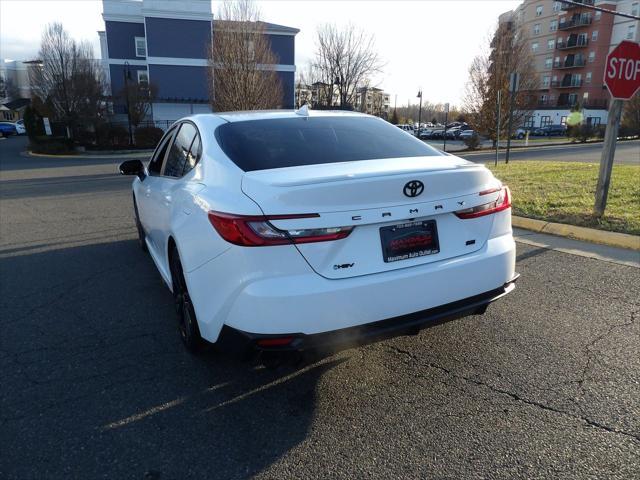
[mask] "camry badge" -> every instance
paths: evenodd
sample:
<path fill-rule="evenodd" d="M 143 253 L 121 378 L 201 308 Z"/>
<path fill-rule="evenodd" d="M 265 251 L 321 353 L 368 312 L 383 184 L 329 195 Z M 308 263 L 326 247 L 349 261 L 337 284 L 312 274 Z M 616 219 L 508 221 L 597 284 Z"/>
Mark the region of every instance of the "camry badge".
<path fill-rule="evenodd" d="M 419 195 L 423 192 L 424 188 L 424 184 L 420 181 L 416 180 L 411 181 L 406 183 L 403 190 L 404 195 L 408 197 L 415 197 Z"/>

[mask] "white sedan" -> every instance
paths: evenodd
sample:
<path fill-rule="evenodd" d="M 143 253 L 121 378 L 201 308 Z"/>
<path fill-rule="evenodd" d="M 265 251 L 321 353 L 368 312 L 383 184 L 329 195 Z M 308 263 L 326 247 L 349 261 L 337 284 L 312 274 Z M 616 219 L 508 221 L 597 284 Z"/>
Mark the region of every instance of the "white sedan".
<path fill-rule="evenodd" d="M 425 326 L 470 314 L 484 313 L 488 304 L 514 289 L 515 244 L 512 236 L 510 191 L 484 167 L 439 151 L 385 121 L 364 114 L 341 112 L 311 112 L 303 111 L 248 112 L 196 115 L 179 120 L 165 133 L 146 167 L 138 159 L 121 163 L 120 173 L 137 176 L 133 182 L 133 206 L 141 247 L 149 253 L 175 299 L 181 336 L 188 350 L 196 350 L 205 342 L 238 345 L 237 340 L 257 351 L 293 351 L 333 349 L 415 331 Z"/>

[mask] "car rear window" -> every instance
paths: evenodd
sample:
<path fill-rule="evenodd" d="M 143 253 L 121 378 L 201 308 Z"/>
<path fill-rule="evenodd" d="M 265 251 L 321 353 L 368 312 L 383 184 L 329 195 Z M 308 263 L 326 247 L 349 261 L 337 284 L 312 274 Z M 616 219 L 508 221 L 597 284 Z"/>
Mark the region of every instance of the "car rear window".
<path fill-rule="evenodd" d="M 308 165 L 376 159 L 422 156 L 437 156 L 443 154 L 386 121 L 376 118 L 346 117 L 310 117 L 267 119 L 233 122 L 222 125 L 216 129 L 216 139 L 227 156 L 242 170 L 249 171 Z"/>

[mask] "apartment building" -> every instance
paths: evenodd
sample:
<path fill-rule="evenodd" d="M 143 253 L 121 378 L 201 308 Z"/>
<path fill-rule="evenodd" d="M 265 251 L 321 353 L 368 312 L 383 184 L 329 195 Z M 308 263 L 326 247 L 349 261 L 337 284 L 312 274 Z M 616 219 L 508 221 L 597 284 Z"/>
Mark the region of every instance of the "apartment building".
<path fill-rule="evenodd" d="M 536 73 L 539 77 L 539 90 L 531 93 L 534 111 L 526 119 L 526 126 L 539 126 L 564 123 L 573 108 L 581 108 L 583 116 L 588 123 L 595 125 L 606 123 L 608 105 L 610 96 L 603 82 L 605 63 L 608 52 L 624 38 L 638 38 L 638 22 L 633 20 L 625 21 L 620 17 L 586 8 L 592 5 L 615 11 L 634 11 L 637 7 L 638 0 L 582 0 L 580 5 L 550 0 L 525 0 L 515 11 L 503 13 L 502 19 L 513 21 L 519 35 L 523 35 L 530 47 Z"/>
<path fill-rule="evenodd" d="M 154 83 L 158 89 L 157 100 L 152 104 L 153 120 L 174 120 L 188 114 L 210 112 L 207 71 L 208 65 L 207 53 L 216 28 L 211 9 L 211 3 L 197 0 L 185 0 L 178 2 L 166 0 L 103 0 L 103 17 L 106 30 L 99 32 L 103 66 L 113 95 L 122 90 L 126 77 L 128 81 Z M 264 22 L 264 29 L 271 43 L 272 49 L 279 61 L 275 67 L 282 83 L 284 93 L 283 104 L 284 108 L 294 108 L 295 39 L 298 29 Z M 124 113 L 124 105 L 116 103 L 113 108 L 116 113 Z"/>
<path fill-rule="evenodd" d="M 356 103 L 355 107 L 358 111 L 386 119 L 388 118 L 390 109 L 390 95 L 381 89 L 373 87 L 361 87 L 357 89 Z"/>

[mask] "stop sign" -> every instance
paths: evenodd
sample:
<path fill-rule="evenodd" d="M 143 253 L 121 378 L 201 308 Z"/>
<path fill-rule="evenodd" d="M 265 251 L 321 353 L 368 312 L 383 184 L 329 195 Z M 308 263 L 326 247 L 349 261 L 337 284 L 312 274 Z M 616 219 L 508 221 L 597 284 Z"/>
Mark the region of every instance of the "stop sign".
<path fill-rule="evenodd" d="M 626 100 L 630 99 L 640 87 L 640 44 L 625 40 L 620 43 L 608 54 L 605 67 L 604 81 L 608 88 L 613 98 L 617 99 Z"/>

